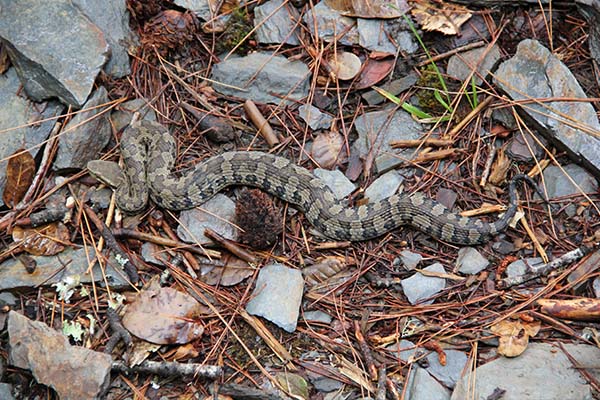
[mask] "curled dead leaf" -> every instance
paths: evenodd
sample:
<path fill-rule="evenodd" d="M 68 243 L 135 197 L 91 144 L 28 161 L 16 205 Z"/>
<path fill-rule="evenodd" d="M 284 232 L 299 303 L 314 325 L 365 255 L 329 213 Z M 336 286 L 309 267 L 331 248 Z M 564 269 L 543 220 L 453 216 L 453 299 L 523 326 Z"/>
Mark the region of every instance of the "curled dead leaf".
<path fill-rule="evenodd" d="M 31 154 L 26 149 L 20 149 L 14 152 L 8 160 L 6 171 L 6 182 L 3 194 L 3 202 L 9 207 L 15 207 L 23 198 L 33 181 L 35 172 L 35 162 Z"/>
<path fill-rule="evenodd" d="M 345 142 L 343 136 L 339 133 L 330 131 L 317 135 L 313 142 L 311 150 L 311 156 L 321 168 L 331 169 L 337 165 L 343 164 L 347 159 L 347 154 L 344 147 Z"/>
<path fill-rule="evenodd" d="M 504 148 L 498 150 L 496 157 L 492 166 L 490 174 L 488 180 L 488 182 L 494 185 L 499 185 L 506 180 L 507 174 L 512 162 L 505 153 Z"/>
<path fill-rule="evenodd" d="M 328 60 L 330 71 L 334 78 L 341 80 L 350 80 L 356 77 L 361 70 L 362 67 L 362 63 L 359 57 L 352 53 L 348 52 L 339 52 L 332 55 Z"/>
<path fill-rule="evenodd" d="M 148 286 L 141 290 L 134 301 L 126 306 L 122 322 L 125 328 L 137 337 L 156 344 L 184 344 L 201 337 L 204 331 L 203 324 L 200 317 L 209 313 L 208 309 L 200 304 L 192 297 L 175 289 L 166 287 L 162 288 L 156 281 L 152 281 Z"/>
<path fill-rule="evenodd" d="M 247 262 L 231 255 L 225 255 L 222 260 L 225 266 L 221 267 L 221 266 L 212 267 L 209 272 L 202 275 L 201 280 L 209 285 L 230 286 L 236 285 L 253 274 L 254 270 Z"/>
<path fill-rule="evenodd" d="M 302 271 L 305 281 L 310 284 L 315 284 L 323 281 L 335 275 L 341 271 L 345 270 L 347 264 L 344 257 L 331 256 L 333 257 L 326 257 L 317 259 L 314 265 L 304 268 Z"/>
<path fill-rule="evenodd" d="M 347 16 L 366 18 L 373 18 L 388 19 L 401 17 L 410 8 L 406 0 L 372 0 L 368 1 L 360 0 L 325 0 L 328 6 L 341 12 Z"/>
<path fill-rule="evenodd" d="M 539 331 L 541 324 L 539 321 L 528 322 L 520 320 L 503 320 L 491 327 L 491 332 L 500 337 L 499 339 L 498 353 L 507 357 L 515 357 L 523 353 L 527 347 L 529 338 L 535 336 Z"/>
<path fill-rule="evenodd" d="M 395 59 L 385 59 L 379 60 L 371 57 L 364 64 L 364 66 L 361 72 L 360 78 L 355 87 L 357 90 L 371 87 L 387 77 L 395 66 Z"/>
<path fill-rule="evenodd" d="M 24 228 L 20 226 L 16 226 L 13 230 L 12 235 L 14 241 L 18 244 L 27 252 L 34 255 L 43 255 L 47 256 L 57 254 L 61 252 L 65 249 L 65 245 L 69 243 L 69 232 L 66 226 L 60 221 L 49 224 L 33 228 Z"/>
<path fill-rule="evenodd" d="M 466 7 L 455 5 L 451 5 L 445 2 L 443 5 L 437 6 L 433 2 L 422 1 L 413 3 L 414 7 L 410 11 L 424 31 L 437 31 L 447 35 L 456 35 L 460 33 L 460 27 L 471 18 L 472 14 Z"/>

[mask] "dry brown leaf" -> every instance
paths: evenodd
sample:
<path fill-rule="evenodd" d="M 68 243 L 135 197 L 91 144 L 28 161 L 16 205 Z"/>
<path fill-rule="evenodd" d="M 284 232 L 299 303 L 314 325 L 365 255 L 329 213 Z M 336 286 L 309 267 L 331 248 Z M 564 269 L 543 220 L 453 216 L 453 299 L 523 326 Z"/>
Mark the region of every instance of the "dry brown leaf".
<path fill-rule="evenodd" d="M 199 357 L 200 353 L 199 352 L 192 343 L 189 343 L 184 345 L 178 346 L 170 352 L 162 355 L 162 356 L 170 361 L 177 361 L 179 362 Z"/>
<path fill-rule="evenodd" d="M 330 69 L 330 71 L 334 79 L 345 80 L 350 80 L 357 76 L 361 70 L 362 66 L 362 62 L 359 57 L 352 53 L 348 52 L 338 52 L 329 57 L 328 62 Z"/>
<path fill-rule="evenodd" d="M 409 10 L 409 6 L 406 0 L 372 0 L 368 1 L 362 0 L 325 0 L 325 2 L 329 7 L 341 12 L 346 16 L 366 18 L 373 18 L 390 19 L 400 17 Z"/>
<path fill-rule="evenodd" d="M 387 77 L 394 67 L 395 63 L 395 59 L 380 60 L 369 58 L 364 64 L 360 77 L 355 87 L 357 90 L 371 87 Z"/>
<path fill-rule="evenodd" d="M 424 31 L 437 31 L 447 35 L 455 35 L 460 33 L 460 27 L 471 18 L 472 14 L 466 7 L 456 5 L 450 6 L 447 2 L 443 3 L 443 8 L 439 8 L 432 3 L 424 2 L 415 2 L 411 12 Z"/>
<path fill-rule="evenodd" d="M 498 353 L 507 357 L 515 357 L 523 353 L 527 347 L 529 338 L 535 336 L 539 331 L 541 325 L 539 321 L 526 322 L 521 320 L 504 320 L 491 327 L 491 331 L 499 337 Z"/>
<path fill-rule="evenodd" d="M 578 298 L 574 299 L 540 299 L 537 301 L 537 305 L 541 306 L 541 311 L 546 314 L 559 318 L 571 320 L 586 321 L 596 321 L 600 320 L 600 299 L 586 298 Z"/>
<path fill-rule="evenodd" d="M 504 148 L 500 148 L 497 153 L 493 164 L 491 168 L 489 177 L 488 182 L 492 184 L 497 186 L 506 180 L 507 174 L 509 169 L 511 165 L 511 160 L 507 157 L 505 153 Z"/>
<path fill-rule="evenodd" d="M 324 281 L 342 271 L 346 269 L 346 261 L 344 257 L 333 256 L 317 259 L 314 265 L 304 268 L 302 271 L 305 281 L 310 284 L 313 284 Z"/>
<path fill-rule="evenodd" d="M 35 255 L 41 255 L 48 256 L 57 254 L 61 252 L 65 249 L 65 245 L 69 243 L 69 232 L 66 226 L 60 221 L 49 224 L 33 228 L 25 228 L 17 226 L 13 229 L 12 236 L 14 241 L 19 244 L 26 252 Z"/>
<path fill-rule="evenodd" d="M 4 74 L 8 69 L 10 66 L 10 60 L 8 56 L 8 52 L 6 50 L 6 46 L 1 43 L 0 44 L 0 74 Z"/>
<path fill-rule="evenodd" d="M 209 285 L 232 286 L 239 283 L 253 274 L 254 270 L 247 262 L 235 257 L 231 255 L 224 255 L 222 260 L 225 264 L 225 267 L 214 267 L 207 273 L 201 276 L 202 281 Z"/>
<path fill-rule="evenodd" d="M 204 331 L 203 325 L 199 318 L 209 313 L 208 309 L 200 304 L 192 297 L 175 289 L 166 287 L 162 288 L 158 283 L 158 279 L 153 279 L 136 297 L 135 301 L 126 306 L 122 320 L 124 327 L 137 337 L 156 344 L 184 344 L 201 337 Z"/>
<path fill-rule="evenodd" d="M 314 160 L 321 168 L 330 169 L 336 166 L 344 163 L 347 159 L 345 148 L 345 142 L 343 136 L 336 132 L 331 131 L 317 135 L 313 142 L 311 150 L 311 156 Z"/>
<path fill-rule="evenodd" d="M 23 198 L 33 181 L 35 172 L 35 161 L 29 152 L 24 149 L 18 149 L 8 160 L 6 171 L 6 182 L 3 197 L 4 203 L 9 207 L 15 207 Z"/>

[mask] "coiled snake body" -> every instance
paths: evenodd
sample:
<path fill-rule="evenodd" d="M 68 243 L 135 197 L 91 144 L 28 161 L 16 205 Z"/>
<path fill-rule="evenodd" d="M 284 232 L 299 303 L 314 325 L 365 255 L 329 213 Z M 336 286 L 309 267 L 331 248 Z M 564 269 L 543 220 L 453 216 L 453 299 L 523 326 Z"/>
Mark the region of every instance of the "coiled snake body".
<path fill-rule="evenodd" d="M 167 129 L 156 123 L 142 120 L 133 124 L 124 131 L 121 141 L 121 150 L 125 168 L 116 184 L 116 200 L 119 208 L 130 213 L 140 211 L 146 206 L 149 197 L 159 206 L 173 211 L 192 208 L 206 201 L 226 187 L 236 185 L 257 187 L 298 207 L 314 227 L 330 238 L 340 240 L 360 241 L 377 237 L 400 226 L 409 225 L 443 241 L 463 245 L 469 245 L 487 242 L 490 238 L 507 228 L 517 209 L 516 182 L 521 179 L 535 185 L 528 176 L 518 175 L 512 180 L 509 187 L 510 203 L 504 215 L 494 222 L 486 222 L 480 219 L 462 217 L 419 192 L 407 195 L 394 195 L 386 199 L 354 208 L 346 207 L 323 182 L 306 169 L 284 158 L 261 152 L 227 152 L 208 159 L 180 176 L 172 174 L 176 153 L 176 147 L 174 139 Z M 87 165 L 91 173 L 106 182 L 106 177 L 100 161 L 92 161 Z"/>

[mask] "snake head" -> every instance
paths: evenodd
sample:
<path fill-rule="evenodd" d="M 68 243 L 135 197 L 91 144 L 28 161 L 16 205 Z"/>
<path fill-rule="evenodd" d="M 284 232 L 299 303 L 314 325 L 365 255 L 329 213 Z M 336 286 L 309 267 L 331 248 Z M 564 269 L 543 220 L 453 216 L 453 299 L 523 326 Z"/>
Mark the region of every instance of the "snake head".
<path fill-rule="evenodd" d="M 121 169 L 117 163 L 109 161 L 99 160 L 95 160 L 87 162 L 87 168 L 90 174 L 91 175 L 103 183 L 113 188 L 116 188 L 122 185 L 125 180 L 123 173 Z"/>

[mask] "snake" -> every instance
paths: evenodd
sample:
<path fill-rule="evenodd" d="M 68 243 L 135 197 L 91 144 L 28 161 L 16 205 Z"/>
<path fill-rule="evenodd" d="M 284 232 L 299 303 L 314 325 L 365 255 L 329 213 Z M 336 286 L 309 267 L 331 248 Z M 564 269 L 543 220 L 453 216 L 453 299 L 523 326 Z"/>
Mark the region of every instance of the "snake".
<path fill-rule="evenodd" d="M 303 212 L 309 223 L 328 238 L 343 241 L 364 241 L 378 237 L 400 227 L 411 226 L 439 240 L 457 245 L 469 245 L 482 244 L 506 229 L 516 213 L 518 205 L 516 183 L 523 180 L 540 192 L 534 181 L 527 175 L 516 174 L 509 183 L 509 203 L 504 214 L 492 222 L 478 218 L 461 216 L 419 191 L 408 194 L 394 194 L 387 198 L 355 207 L 349 207 L 335 196 L 333 191 L 320 179 L 307 169 L 283 157 L 260 151 L 230 151 L 211 157 L 180 173 L 173 172 L 176 159 L 176 141 L 167 128 L 156 122 L 143 119 L 132 123 L 123 132 L 120 143 L 123 165 L 122 169 L 112 162 L 97 160 L 88 162 L 88 169 L 93 176 L 115 188 L 116 205 L 123 211 L 130 214 L 144 210 L 150 198 L 157 206 L 170 210 L 183 210 L 197 207 L 224 189 L 231 186 L 245 186 L 256 187 L 294 206 Z"/>

